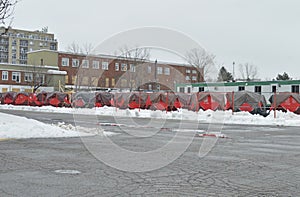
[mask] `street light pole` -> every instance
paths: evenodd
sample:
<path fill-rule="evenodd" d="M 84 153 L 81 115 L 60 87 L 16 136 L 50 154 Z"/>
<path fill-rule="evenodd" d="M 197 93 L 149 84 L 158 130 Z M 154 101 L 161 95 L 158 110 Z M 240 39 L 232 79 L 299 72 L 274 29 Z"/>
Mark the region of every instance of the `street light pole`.
<path fill-rule="evenodd" d="M 154 83 L 155 86 L 156 91 L 158 89 L 157 86 L 157 58 L 155 61 L 154 67 L 155 71 L 154 74 L 154 78 L 155 82 L 154 80 L 155 84 Z"/>
<path fill-rule="evenodd" d="M 233 60 L 233 81 L 235 77 L 235 69 L 234 71 L 235 62 Z"/>

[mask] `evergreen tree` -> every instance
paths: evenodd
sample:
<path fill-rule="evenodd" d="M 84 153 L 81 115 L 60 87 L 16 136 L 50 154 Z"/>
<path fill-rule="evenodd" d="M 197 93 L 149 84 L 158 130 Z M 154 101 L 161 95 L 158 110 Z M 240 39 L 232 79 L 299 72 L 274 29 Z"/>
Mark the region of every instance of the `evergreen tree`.
<path fill-rule="evenodd" d="M 227 71 L 225 67 L 223 66 L 219 71 L 218 77 L 218 81 L 228 81 L 233 80 L 233 77 L 231 73 Z"/>
<path fill-rule="evenodd" d="M 277 75 L 276 80 L 292 80 L 292 78 L 290 78 L 288 74 L 285 72 L 281 75 L 282 74 L 278 74 L 278 77 Z"/>

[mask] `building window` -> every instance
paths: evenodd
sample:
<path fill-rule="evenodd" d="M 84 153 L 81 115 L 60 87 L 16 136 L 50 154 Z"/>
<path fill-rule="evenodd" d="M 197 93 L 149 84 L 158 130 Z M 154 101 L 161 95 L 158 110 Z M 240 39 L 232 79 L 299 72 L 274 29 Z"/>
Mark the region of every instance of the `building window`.
<path fill-rule="evenodd" d="M 115 63 L 115 71 L 119 71 L 119 63 Z"/>
<path fill-rule="evenodd" d="M 56 50 L 56 45 L 54 44 L 50 44 L 50 50 Z"/>
<path fill-rule="evenodd" d="M 187 73 L 191 73 L 191 70 L 187 69 L 186 72 Z"/>
<path fill-rule="evenodd" d="M 8 80 L 8 71 L 2 71 L 2 80 Z"/>
<path fill-rule="evenodd" d="M 109 87 L 109 78 L 106 78 L 105 81 L 105 87 Z"/>
<path fill-rule="evenodd" d="M 113 88 L 114 86 L 115 88 L 115 77 L 114 79 L 113 77 L 111 83 L 113 84 L 111 84 Z"/>
<path fill-rule="evenodd" d="M 277 92 L 276 89 L 277 91 L 277 86 L 275 85 L 272 86 L 272 91 L 273 93 Z"/>
<path fill-rule="evenodd" d="M 184 87 L 180 87 L 179 90 L 180 93 L 184 93 L 185 91 L 184 92 L 185 88 Z"/>
<path fill-rule="evenodd" d="M 65 77 L 65 83 L 68 84 L 69 82 L 69 76 L 67 74 Z"/>
<path fill-rule="evenodd" d="M 107 62 L 102 62 L 102 69 L 104 70 L 108 70 L 109 63 Z"/>
<path fill-rule="evenodd" d="M 136 66 L 134 64 L 130 64 L 130 72 L 136 72 Z"/>
<path fill-rule="evenodd" d="M 261 94 L 262 90 L 262 87 L 260 86 L 255 86 L 254 89 L 255 92 Z"/>
<path fill-rule="evenodd" d="M 99 69 L 99 61 L 93 61 L 93 69 Z"/>
<path fill-rule="evenodd" d="M 73 85 L 76 84 L 77 80 L 77 76 L 71 76 L 71 80 Z"/>
<path fill-rule="evenodd" d="M 151 73 L 152 71 L 150 70 L 152 70 L 151 66 L 148 66 L 147 69 L 147 73 Z"/>
<path fill-rule="evenodd" d="M 77 59 L 72 59 L 72 67 L 79 67 L 79 60 Z"/>
<path fill-rule="evenodd" d="M 190 76 L 186 76 L 185 80 L 186 78 L 186 80 L 190 80 Z"/>
<path fill-rule="evenodd" d="M 127 87 L 127 80 L 125 79 L 121 79 L 121 87 Z"/>
<path fill-rule="evenodd" d="M 196 70 L 192 70 L 192 71 L 193 74 L 197 74 L 197 71 Z"/>
<path fill-rule="evenodd" d="M 12 72 L 12 81 L 14 81 L 18 83 L 20 83 L 20 77 L 21 73 L 19 72 Z"/>
<path fill-rule="evenodd" d="M 170 75 L 170 68 L 165 67 L 167 68 L 164 69 L 164 74 L 166 75 Z"/>
<path fill-rule="evenodd" d="M 89 61 L 87 60 L 82 60 L 82 68 L 89 68 Z"/>
<path fill-rule="evenodd" d="M 299 85 L 292 85 L 291 88 L 292 89 L 292 93 L 299 93 Z"/>
<path fill-rule="evenodd" d="M 122 63 L 121 66 L 121 71 L 127 71 L 127 64 Z"/>
<path fill-rule="evenodd" d="M 192 76 L 192 80 L 195 81 L 197 80 L 197 77 L 196 76 Z"/>
<path fill-rule="evenodd" d="M 204 92 L 204 87 L 199 87 L 198 92 Z"/>
<path fill-rule="evenodd" d="M 25 73 L 24 77 L 24 81 L 27 82 L 32 82 L 33 80 L 33 73 Z"/>
<path fill-rule="evenodd" d="M 245 90 L 245 86 L 239 86 L 238 89 L 238 91 L 244 91 Z"/>
<path fill-rule="evenodd" d="M 62 66 L 69 66 L 69 58 L 62 58 Z"/>
<path fill-rule="evenodd" d="M 191 93 L 191 87 L 188 87 L 187 89 L 187 93 Z"/>
<path fill-rule="evenodd" d="M 148 86 L 148 90 L 152 90 L 152 84 L 149 84 Z"/>
<path fill-rule="evenodd" d="M 45 80 L 45 76 L 46 75 L 42 74 L 37 73 L 35 76 L 35 81 L 41 84 L 44 84 Z"/>
<path fill-rule="evenodd" d="M 157 67 L 157 74 L 163 74 L 163 68 L 161 67 Z"/>

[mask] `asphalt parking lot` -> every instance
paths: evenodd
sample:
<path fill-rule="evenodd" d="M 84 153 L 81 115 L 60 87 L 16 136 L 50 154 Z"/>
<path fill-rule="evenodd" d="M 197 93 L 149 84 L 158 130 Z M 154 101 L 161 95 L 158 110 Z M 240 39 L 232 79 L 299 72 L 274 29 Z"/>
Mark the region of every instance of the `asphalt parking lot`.
<path fill-rule="evenodd" d="M 225 125 L 222 132 L 229 137 L 224 139 L 219 139 L 208 155 L 202 158 L 198 156 L 200 146 L 204 138 L 195 137 L 189 147 L 180 157 L 170 164 L 156 170 L 145 172 L 127 172 L 113 168 L 94 157 L 87 149 L 81 138 L 33 139 L 15 139 L 0 141 L 0 190 L 1 196 L 139 196 L 143 195 L 150 196 L 298 196 L 300 192 L 300 145 L 300 129 L 296 127 L 264 127 L 233 125 Z M 106 126 L 105 130 L 119 133 L 119 135 L 111 136 L 110 140 L 126 149 L 136 151 L 147 151 L 162 146 L 175 136 L 174 131 L 163 129 L 149 139 L 145 138 L 133 137 L 123 132 L 121 128 L 114 126 Z M 208 125 L 199 125 L 199 129 L 205 129 Z M 166 124 L 173 125 L 177 124 L 172 121 Z M 103 153 L 111 150 L 103 148 Z M 96 137 L 89 137 L 85 139 L 92 140 Z M 105 122 L 105 117 L 101 118 Z"/>

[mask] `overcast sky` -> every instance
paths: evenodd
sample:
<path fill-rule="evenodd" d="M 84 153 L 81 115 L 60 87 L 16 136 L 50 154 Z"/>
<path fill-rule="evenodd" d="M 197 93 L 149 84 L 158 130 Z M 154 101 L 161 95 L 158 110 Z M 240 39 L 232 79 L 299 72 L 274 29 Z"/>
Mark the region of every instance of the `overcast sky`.
<path fill-rule="evenodd" d="M 149 1 L 137 0 L 87 0 L 83 1 L 69 0 L 22 0 L 16 7 L 13 24 L 13 28 L 22 28 L 30 30 L 37 30 L 48 25 L 50 32 L 55 34 L 59 42 L 59 50 L 64 50 L 74 41 L 78 43 L 92 43 L 97 44 L 117 33 L 134 28 L 149 26 L 165 27 L 186 34 L 199 43 L 210 52 L 216 55 L 218 68 L 223 65 L 231 72 L 233 60 L 237 64 L 249 62 L 257 66 L 259 71 L 259 77 L 263 79 L 272 79 L 279 73 L 286 72 L 295 79 L 300 79 L 300 0 L 153 0 Z M 239 74 L 236 67 L 236 74 Z"/>

